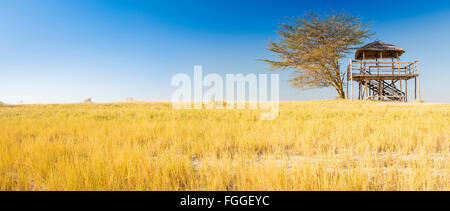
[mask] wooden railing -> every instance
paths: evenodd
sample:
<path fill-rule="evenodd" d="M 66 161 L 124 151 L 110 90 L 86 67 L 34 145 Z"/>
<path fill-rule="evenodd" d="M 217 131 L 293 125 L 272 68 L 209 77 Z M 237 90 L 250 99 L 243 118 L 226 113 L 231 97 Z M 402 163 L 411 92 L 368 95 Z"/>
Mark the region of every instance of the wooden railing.
<path fill-rule="evenodd" d="M 418 61 L 413 62 L 381 61 L 363 61 L 357 60 L 355 61 L 351 61 L 350 65 L 348 66 L 348 70 L 353 74 L 370 74 L 374 75 L 381 74 L 391 74 L 395 75 L 400 74 L 418 74 Z"/>

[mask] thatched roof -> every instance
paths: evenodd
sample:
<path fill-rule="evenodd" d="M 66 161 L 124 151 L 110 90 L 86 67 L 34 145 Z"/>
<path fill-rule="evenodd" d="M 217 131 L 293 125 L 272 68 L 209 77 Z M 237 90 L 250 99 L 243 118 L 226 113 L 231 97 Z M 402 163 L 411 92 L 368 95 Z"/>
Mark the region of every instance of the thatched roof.
<path fill-rule="evenodd" d="M 382 58 L 395 58 L 400 57 L 404 52 L 405 54 L 405 50 L 399 47 L 395 46 L 391 44 L 385 43 L 381 41 L 377 41 L 370 43 L 362 47 L 357 50 L 355 55 L 355 59 L 362 60 L 363 58 L 363 51 L 365 55 L 365 59 L 373 59 L 380 58 L 381 53 L 382 51 Z"/>

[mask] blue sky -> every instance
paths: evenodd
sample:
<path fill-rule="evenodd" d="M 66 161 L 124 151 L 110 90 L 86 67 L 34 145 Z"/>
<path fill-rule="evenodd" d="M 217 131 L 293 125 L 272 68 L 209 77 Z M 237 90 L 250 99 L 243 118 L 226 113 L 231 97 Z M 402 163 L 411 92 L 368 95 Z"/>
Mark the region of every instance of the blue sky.
<path fill-rule="evenodd" d="M 185 1 L 163 0 L 144 1 L 94 0 L 13 0 L 0 2 L 0 101 L 8 103 L 62 103 L 79 102 L 91 97 L 96 102 L 122 101 L 128 97 L 143 100 L 169 100 L 174 88 L 170 86 L 171 77 L 178 72 L 192 74 L 194 65 L 203 65 L 204 73 L 268 73 L 268 65 L 256 60 L 273 56 L 266 48 L 270 40 L 276 40 L 278 23 L 286 22 L 289 17 L 300 16 L 309 10 L 324 14 L 334 10 L 344 10 L 374 24 L 369 28 L 377 34 L 367 42 L 377 39 L 400 46 L 407 51 L 402 60 L 420 60 L 423 99 L 428 102 L 450 102 L 450 70 L 446 61 L 450 59 L 450 1 L 378 1 L 371 3 L 356 1 L 300 1 L 230 0 L 226 1 L 214 0 Z M 335 90 L 329 89 L 303 91 L 291 87 L 286 81 L 289 77 L 289 72 L 281 72 L 280 100 L 299 100 L 332 99 L 336 97 Z"/>

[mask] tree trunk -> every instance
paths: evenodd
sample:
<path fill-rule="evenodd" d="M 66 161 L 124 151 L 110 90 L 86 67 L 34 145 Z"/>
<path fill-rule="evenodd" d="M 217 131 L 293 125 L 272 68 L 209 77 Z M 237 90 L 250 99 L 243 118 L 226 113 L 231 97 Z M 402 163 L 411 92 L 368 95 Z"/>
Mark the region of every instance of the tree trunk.
<path fill-rule="evenodd" d="M 336 87 L 335 88 L 336 92 L 337 92 L 340 99 L 345 99 L 345 93 L 343 88 L 341 84 L 340 86 Z"/>

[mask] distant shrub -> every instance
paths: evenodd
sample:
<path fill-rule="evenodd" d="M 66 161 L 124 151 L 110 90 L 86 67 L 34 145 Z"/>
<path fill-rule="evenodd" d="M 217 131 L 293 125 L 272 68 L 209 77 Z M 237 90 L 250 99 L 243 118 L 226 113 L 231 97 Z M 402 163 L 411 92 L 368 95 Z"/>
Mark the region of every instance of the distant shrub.
<path fill-rule="evenodd" d="M 89 99 L 84 100 L 84 103 L 88 103 L 92 102 L 92 98 L 87 98 Z"/>
<path fill-rule="evenodd" d="M 132 97 L 128 97 L 124 100 L 127 102 L 133 102 L 136 100 Z"/>

